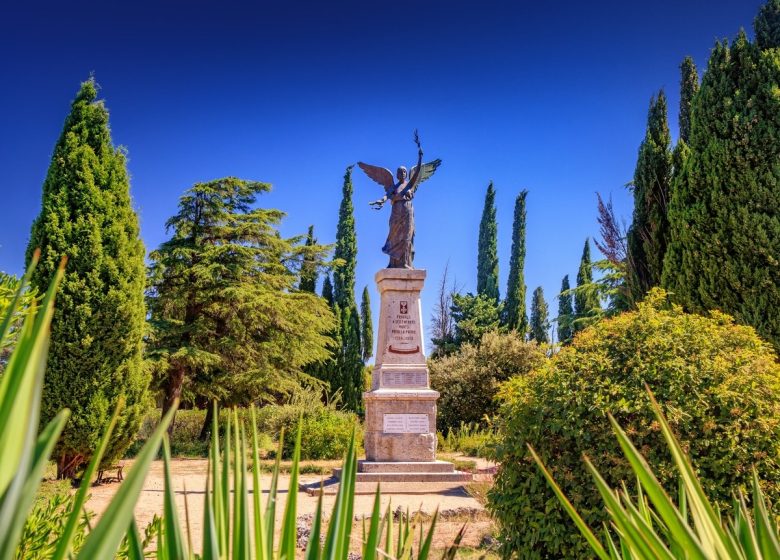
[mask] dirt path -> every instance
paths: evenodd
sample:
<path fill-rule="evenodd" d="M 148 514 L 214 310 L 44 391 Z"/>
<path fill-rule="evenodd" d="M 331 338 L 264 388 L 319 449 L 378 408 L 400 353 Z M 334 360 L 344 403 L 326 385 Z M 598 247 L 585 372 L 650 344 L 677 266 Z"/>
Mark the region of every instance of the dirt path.
<path fill-rule="evenodd" d="M 207 461 L 203 459 L 173 459 L 172 470 L 181 524 L 185 524 L 185 489 L 192 543 L 196 551 L 200 549 L 202 536 L 204 494 L 203 490 L 206 483 Z M 399 506 L 414 512 L 419 509 L 428 514 L 433 513 L 438 506 L 440 511 L 464 508 L 482 511 L 483 507 L 478 501 L 462 491 L 450 491 L 445 493 L 427 494 L 383 494 L 381 503 L 384 509 L 391 500 L 393 509 Z M 161 461 L 155 461 L 151 467 L 136 507 L 135 514 L 139 527 L 143 529 L 163 507 L 164 484 L 163 465 Z M 109 484 L 91 488 L 91 496 L 85 507 L 99 515 L 103 512 L 118 489 L 120 484 Z M 467 519 L 457 518 L 437 524 L 435 541 L 438 548 L 446 546 Z M 490 531 L 490 522 L 483 519 L 470 521 L 465 544 L 472 546 L 478 545 L 483 535 Z M 315 513 L 318 498 L 304 492 L 297 492 L 297 516 Z M 370 516 L 374 501 L 373 494 L 355 495 L 355 516 Z M 281 520 L 288 495 L 289 475 L 280 475 L 277 511 L 277 520 Z M 335 501 L 335 496 L 326 494 L 323 499 L 323 509 L 328 517 Z M 301 475 L 301 484 L 317 484 L 323 477 L 319 475 Z M 264 501 L 267 497 L 270 475 L 266 474 L 261 481 Z M 353 538 L 360 539 L 360 533 L 358 528 Z M 133 467 L 129 461 L 125 471 Z M 359 543 L 355 542 L 354 549 L 359 550 Z"/>

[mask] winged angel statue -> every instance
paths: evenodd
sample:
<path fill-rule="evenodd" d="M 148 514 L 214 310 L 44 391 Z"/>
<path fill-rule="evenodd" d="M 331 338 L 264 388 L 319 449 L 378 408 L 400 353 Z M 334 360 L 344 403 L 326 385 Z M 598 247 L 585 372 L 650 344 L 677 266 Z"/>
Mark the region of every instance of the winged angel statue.
<path fill-rule="evenodd" d="M 388 268 L 413 268 L 414 250 L 413 246 L 415 229 L 412 201 L 420 184 L 432 176 L 441 163 L 440 158 L 428 163 L 422 164 L 423 152 L 417 131 L 414 132 L 414 140 L 418 148 L 418 162 L 413 168 L 409 177 L 406 167 L 402 166 L 397 169 L 395 181 L 391 172 L 386 168 L 358 162 L 359 167 L 373 180 L 385 188 L 385 196 L 369 204 L 377 210 L 381 209 L 386 202 L 392 201 L 392 208 L 389 223 L 389 231 L 387 239 L 382 251 L 390 257 Z"/>

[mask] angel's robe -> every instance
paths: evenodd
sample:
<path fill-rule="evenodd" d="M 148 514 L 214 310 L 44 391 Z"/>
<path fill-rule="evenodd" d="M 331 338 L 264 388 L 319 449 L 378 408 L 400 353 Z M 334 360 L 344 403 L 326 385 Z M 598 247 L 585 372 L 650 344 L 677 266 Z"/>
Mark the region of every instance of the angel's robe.
<path fill-rule="evenodd" d="M 388 194 L 392 206 L 389 223 L 389 231 L 387 239 L 382 251 L 391 257 L 388 268 L 412 268 L 414 232 L 414 214 L 412 200 L 415 193 L 411 190 L 405 190 L 406 185 L 402 184 L 395 188 L 392 194 Z"/>

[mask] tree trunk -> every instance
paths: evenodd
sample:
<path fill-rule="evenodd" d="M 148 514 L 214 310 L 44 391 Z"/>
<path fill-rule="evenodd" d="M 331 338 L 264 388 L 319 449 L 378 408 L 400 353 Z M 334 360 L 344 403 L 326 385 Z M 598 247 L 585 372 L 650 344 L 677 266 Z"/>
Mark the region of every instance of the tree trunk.
<path fill-rule="evenodd" d="M 214 415 L 214 411 L 215 403 L 208 403 L 207 412 L 205 418 L 199 437 L 199 441 L 206 441 L 211 433 L 213 419 Z"/>
<path fill-rule="evenodd" d="M 57 479 L 63 480 L 64 479 L 75 480 L 78 469 L 84 464 L 84 457 L 81 455 L 72 455 L 62 454 L 57 461 Z"/>
<path fill-rule="evenodd" d="M 183 366 L 177 366 L 170 370 L 168 380 L 165 391 L 165 396 L 163 401 L 161 418 L 165 416 L 168 412 L 180 398 L 182 390 L 185 371 Z M 175 413 L 167 430 L 170 437 L 173 434 L 175 419 Z"/>

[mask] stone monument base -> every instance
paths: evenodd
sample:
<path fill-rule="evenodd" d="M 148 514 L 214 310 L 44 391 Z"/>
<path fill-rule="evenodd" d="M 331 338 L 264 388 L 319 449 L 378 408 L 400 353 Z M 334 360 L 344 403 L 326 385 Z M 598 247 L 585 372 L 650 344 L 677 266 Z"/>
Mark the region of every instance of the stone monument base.
<path fill-rule="evenodd" d="M 470 482 L 473 478 L 471 473 L 456 471 L 453 464 L 445 461 L 409 462 L 380 462 L 361 460 L 358 464 L 358 471 L 356 475 L 356 482 L 448 482 Z M 342 468 L 334 469 L 334 475 L 340 479 Z"/>

